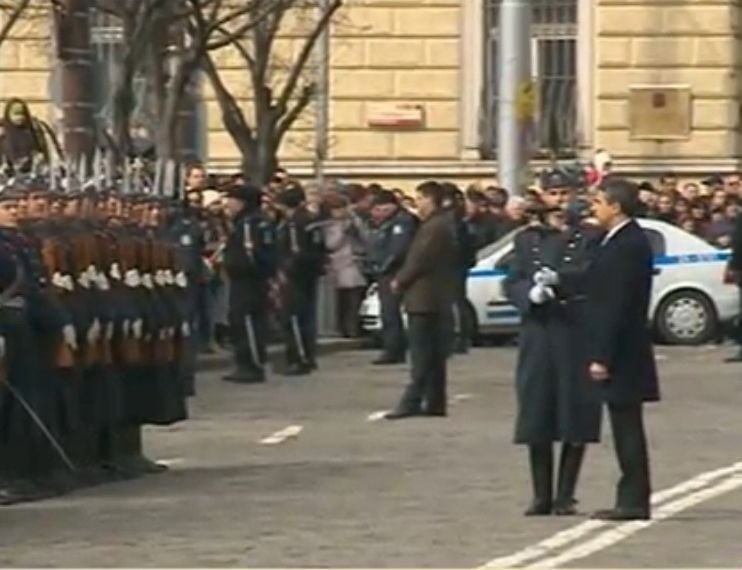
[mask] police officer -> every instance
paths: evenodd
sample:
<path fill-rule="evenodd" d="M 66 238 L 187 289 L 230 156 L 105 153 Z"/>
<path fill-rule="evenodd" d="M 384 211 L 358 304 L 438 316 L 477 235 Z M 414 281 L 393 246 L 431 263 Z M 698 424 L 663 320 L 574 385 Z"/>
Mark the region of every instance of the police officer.
<path fill-rule="evenodd" d="M 519 310 L 522 317 L 521 339 L 516 373 L 517 413 L 515 443 L 528 445 L 534 499 L 525 514 L 529 516 L 551 514 L 568 515 L 576 513 L 574 493 L 583 458 L 586 443 L 600 441 L 601 406 L 598 393 L 586 376 L 582 359 L 584 342 L 580 326 L 584 321 L 584 277 L 593 248 L 599 244 L 600 232 L 569 218 L 570 205 L 574 198 L 574 182 L 560 170 L 544 174 L 541 217 L 520 232 L 515 239 L 515 253 L 505 285 L 508 298 Z M 553 444 L 556 440 L 562 443 L 556 494 L 553 488 Z"/>
<path fill-rule="evenodd" d="M 232 221 L 232 230 L 227 239 L 224 252 L 224 267 L 230 281 L 229 294 L 229 317 L 232 338 L 235 350 L 236 370 L 223 378 L 227 381 L 242 383 L 265 382 L 266 348 L 268 332 L 267 316 L 269 281 L 274 275 L 276 262 L 276 241 L 274 225 L 261 214 L 261 193 L 259 189 L 248 186 L 238 186 L 226 191 L 226 210 Z"/>
<path fill-rule="evenodd" d="M 452 351 L 461 354 L 467 353 L 472 335 L 473 324 L 471 321 L 469 307 L 467 299 L 467 284 L 469 269 L 475 265 L 477 249 L 476 244 L 477 238 L 471 226 L 466 220 L 466 206 L 464 193 L 455 185 L 445 181 L 441 185 L 445 194 L 444 207 L 447 211 L 456 239 L 456 281 L 455 298 L 451 315 Z"/>
<path fill-rule="evenodd" d="M 400 296 L 392 290 L 391 283 L 395 274 L 401 268 L 417 227 L 417 223 L 414 217 L 400 206 L 393 192 L 381 189 L 374 198 L 372 214 L 376 225 L 371 240 L 369 255 L 372 273 L 377 282 L 381 308 L 383 351 L 374 364 L 378 365 L 397 364 L 405 361 L 407 345 L 401 313 Z"/>
<path fill-rule="evenodd" d="M 315 219 L 304 207 L 306 198 L 303 188 L 296 183 L 291 183 L 277 196 L 276 203 L 283 215 L 277 229 L 279 269 L 280 307 L 282 324 L 286 346 L 287 375 L 295 376 L 309 374 L 316 366 L 316 331 L 314 326 L 319 277 L 324 273 L 326 258 L 323 224 Z"/>

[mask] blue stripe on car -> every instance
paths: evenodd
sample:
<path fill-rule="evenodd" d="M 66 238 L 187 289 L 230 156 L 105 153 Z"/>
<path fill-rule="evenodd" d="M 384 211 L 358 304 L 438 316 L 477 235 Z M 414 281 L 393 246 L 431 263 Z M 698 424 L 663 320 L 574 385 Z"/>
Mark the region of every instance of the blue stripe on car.
<path fill-rule="evenodd" d="M 654 262 L 654 266 L 667 266 L 687 264 L 692 264 L 722 262 L 728 261 L 732 254 L 728 252 L 713 252 L 709 253 L 663 256 L 656 256 Z M 507 275 L 507 271 L 503 269 L 487 269 L 475 268 L 469 271 L 469 277 L 473 278 L 494 277 L 503 277 Z"/>

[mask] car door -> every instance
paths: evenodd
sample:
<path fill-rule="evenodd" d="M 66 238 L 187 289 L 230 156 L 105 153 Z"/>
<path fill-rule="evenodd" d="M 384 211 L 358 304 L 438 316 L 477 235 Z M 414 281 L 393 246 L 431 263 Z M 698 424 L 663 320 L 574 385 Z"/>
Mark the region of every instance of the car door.
<path fill-rule="evenodd" d="M 467 286 L 469 299 L 473 306 L 478 319 L 479 329 L 481 333 L 506 331 L 518 326 L 520 320 L 519 313 L 509 302 L 505 293 L 504 282 L 508 272 L 509 265 L 514 256 L 512 242 L 495 253 L 489 258 L 481 262 L 470 274 Z"/>

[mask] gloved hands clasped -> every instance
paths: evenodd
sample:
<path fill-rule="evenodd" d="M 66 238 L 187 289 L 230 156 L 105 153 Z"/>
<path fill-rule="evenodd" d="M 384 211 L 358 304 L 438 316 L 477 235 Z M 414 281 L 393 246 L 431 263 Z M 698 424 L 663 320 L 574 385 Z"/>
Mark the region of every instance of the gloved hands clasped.
<path fill-rule="evenodd" d="M 548 267 L 543 267 L 534 274 L 533 279 L 534 285 L 529 292 L 529 300 L 536 305 L 541 305 L 546 303 L 556 297 L 553 287 L 559 284 L 559 276 L 557 272 Z"/>

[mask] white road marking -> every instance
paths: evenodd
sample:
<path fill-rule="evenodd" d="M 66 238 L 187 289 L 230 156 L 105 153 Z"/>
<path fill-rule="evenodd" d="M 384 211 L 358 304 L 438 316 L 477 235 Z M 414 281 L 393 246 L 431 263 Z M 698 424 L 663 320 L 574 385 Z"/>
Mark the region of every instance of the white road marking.
<path fill-rule="evenodd" d="M 458 394 L 453 397 L 450 403 L 453 404 L 472 399 L 475 396 L 472 394 L 465 393 L 463 394 Z"/>
<path fill-rule="evenodd" d="M 384 419 L 385 415 L 391 411 L 389 410 L 381 410 L 372 413 L 367 416 L 367 421 L 370 422 L 375 422 Z"/>
<path fill-rule="evenodd" d="M 572 527 L 559 532 L 546 539 L 525 548 L 511 555 L 496 558 L 484 564 L 482 568 L 510 568 L 549 555 L 554 551 L 580 539 L 584 536 L 609 525 L 606 521 L 591 520 L 580 523 Z M 701 489 L 717 479 L 742 472 L 742 461 L 730 466 L 702 473 L 686 481 L 652 495 L 652 504 L 657 505 L 674 497 Z"/>
<path fill-rule="evenodd" d="M 668 356 L 663 354 L 656 354 L 655 356 L 655 360 L 658 361 L 666 361 L 668 360 Z"/>
<path fill-rule="evenodd" d="M 584 558 L 594 553 L 612 546 L 638 532 L 701 503 L 742 487 L 742 473 L 737 473 L 716 484 L 666 504 L 656 510 L 650 521 L 632 521 L 623 523 L 614 528 L 605 530 L 590 540 L 569 549 L 557 556 L 550 558 L 539 560 L 537 564 L 539 568 L 555 568 L 568 562 Z"/>
<path fill-rule="evenodd" d="M 266 445 L 273 445 L 282 443 L 288 439 L 297 437 L 304 427 L 300 425 L 291 425 L 260 440 L 260 443 Z"/>

